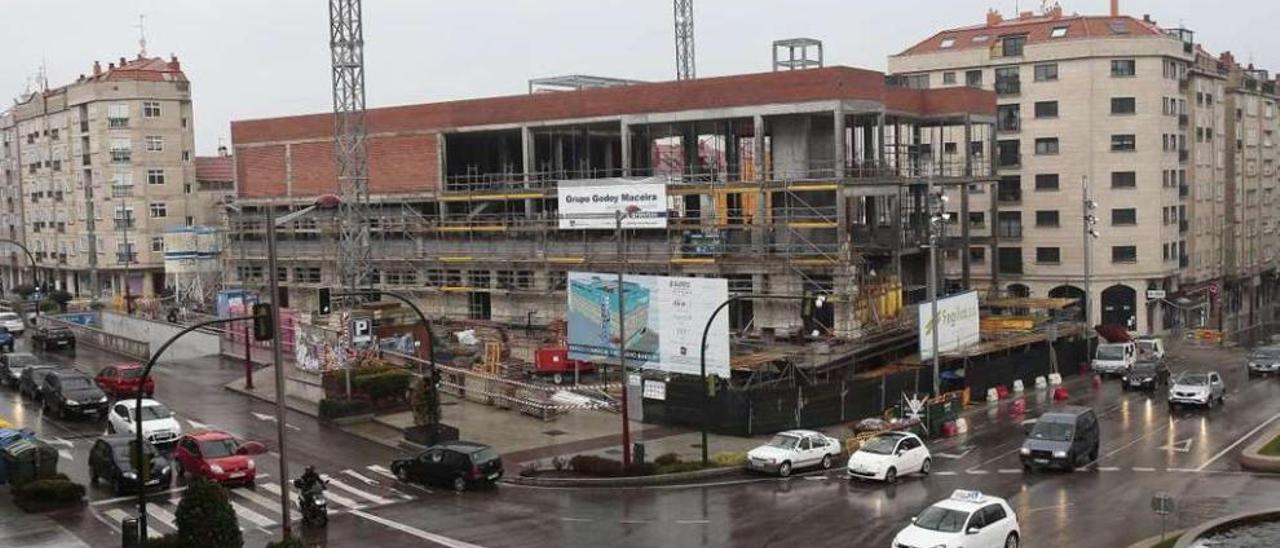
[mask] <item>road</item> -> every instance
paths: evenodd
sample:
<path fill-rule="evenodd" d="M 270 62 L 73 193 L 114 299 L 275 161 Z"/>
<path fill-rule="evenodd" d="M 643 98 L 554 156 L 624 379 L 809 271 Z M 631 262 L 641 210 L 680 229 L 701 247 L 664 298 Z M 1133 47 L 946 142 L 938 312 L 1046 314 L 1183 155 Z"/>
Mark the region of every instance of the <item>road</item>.
<path fill-rule="evenodd" d="M 970 432 L 931 444 L 935 469 L 930 477 L 906 477 L 894 486 L 848 482 L 837 472 L 811 472 L 783 480 L 753 476 L 700 487 L 564 490 L 503 485 L 496 489 L 457 494 L 402 484 L 387 476 L 385 467 L 396 451 L 364 441 L 292 411 L 288 417 L 292 471 L 296 474 L 306 462 L 335 479 L 330 492 L 334 514 L 326 531 L 305 531 L 312 543 L 329 546 L 392 545 L 434 545 L 454 548 L 524 546 L 886 546 L 920 509 L 962 487 L 1007 498 L 1018 515 L 1027 546 L 1098 547 L 1121 546 L 1160 532 L 1160 519 L 1149 510 L 1150 497 L 1161 490 L 1174 496 L 1179 507 L 1168 523 L 1173 528 L 1260 506 L 1273 506 L 1280 477 L 1242 471 L 1234 459 L 1251 434 L 1280 419 L 1280 379 L 1247 379 L 1242 350 L 1184 348 L 1173 370 L 1213 367 L 1222 372 L 1228 387 L 1227 405 L 1214 410 L 1168 410 L 1162 394 L 1123 392 L 1115 379 L 1094 390 L 1085 377 L 1068 380 L 1072 404 L 1093 406 L 1099 416 L 1103 444 L 1098 461 L 1074 472 L 1024 474 L 1018 459 L 1022 421 L 1055 404 L 1044 395 L 1028 394 L 1028 415 L 1010 415 L 1008 401 L 969 412 Z M 262 475 L 256 489 L 234 488 L 232 500 L 250 546 L 259 546 L 279 530 L 280 516 L 272 405 L 222 390 L 222 384 L 243 373 L 239 365 L 211 360 L 159 366 L 157 396 L 180 416 L 184 427 L 214 427 L 266 443 L 274 452 L 257 458 Z M 89 443 L 104 430 L 101 422 L 52 420 L 5 388 L 0 391 L 0 415 L 41 432 L 65 451 L 62 468 L 78 481 L 87 481 L 85 456 Z M 117 546 L 116 523 L 134 504 L 93 488 L 88 510 L 59 513 L 57 519 L 93 546 Z M 157 533 L 168 532 L 180 487 L 157 497 L 152 525 Z M 114 359 L 86 349 L 74 357 L 53 355 L 49 358 L 93 372 Z"/>

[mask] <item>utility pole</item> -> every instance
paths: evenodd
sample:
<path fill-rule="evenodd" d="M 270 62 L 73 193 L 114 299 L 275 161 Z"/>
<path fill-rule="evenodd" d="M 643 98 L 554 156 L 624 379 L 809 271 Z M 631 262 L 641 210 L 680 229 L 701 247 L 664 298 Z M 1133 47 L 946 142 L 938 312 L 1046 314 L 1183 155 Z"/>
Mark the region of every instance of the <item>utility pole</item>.
<path fill-rule="evenodd" d="M 1092 255 L 1092 239 L 1097 238 L 1098 234 L 1094 227 L 1097 223 L 1097 219 L 1094 213 L 1096 209 L 1096 203 L 1091 200 L 1090 196 L 1088 176 L 1084 175 L 1082 179 L 1082 239 L 1083 261 L 1083 281 L 1084 297 L 1082 301 L 1082 329 L 1081 333 L 1086 343 L 1086 357 L 1093 355 L 1088 331 L 1091 323 L 1092 299 L 1091 295 Z"/>
<path fill-rule="evenodd" d="M 674 29 L 677 76 L 677 80 L 687 80 L 696 78 L 694 42 L 694 23 L 693 0 L 673 0 L 674 14 Z"/>
<path fill-rule="evenodd" d="M 286 439 L 286 423 L 287 407 L 286 403 L 284 365 L 280 341 L 282 334 L 276 332 L 271 341 L 275 377 L 276 423 L 277 428 L 281 498 L 282 531 L 284 540 L 291 537 L 291 524 L 290 513 L 292 501 L 290 499 L 290 477 L 288 465 L 288 453 Z M 273 331 L 280 332 L 280 291 L 277 272 L 277 254 L 275 204 L 267 204 L 266 209 L 267 253 L 267 276 L 271 302 L 271 316 L 270 320 Z"/>
<path fill-rule="evenodd" d="M 932 379 L 933 395 L 940 395 L 940 361 L 937 299 L 938 295 L 937 278 L 937 248 L 941 240 L 941 232 L 945 230 L 945 226 L 949 216 L 943 209 L 947 200 L 945 195 L 940 192 L 936 193 L 932 178 L 928 178 L 927 183 L 927 201 L 930 211 L 928 227 L 929 249 L 929 258 L 927 288 L 929 294 L 931 314 L 930 320 L 932 352 L 931 356 L 932 366 Z"/>
<path fill-rule="evenodd" d="M 630 441 L 629 414 L 629 377 L 627 369 L 625 356 L 627 341 L 625 325 L 625 306 L 624 273 L 627 268 L 625 252 L 624 232 L 622 226 L 622 221 L 629 216 L 629 212 L 620 210 L 615 213 L 617 249 L 619 263 L 617 276 L 619 356 L 618 361 L 622 379 L 621 400 L 623 466 L 630 466 L 632 457 Z"/>

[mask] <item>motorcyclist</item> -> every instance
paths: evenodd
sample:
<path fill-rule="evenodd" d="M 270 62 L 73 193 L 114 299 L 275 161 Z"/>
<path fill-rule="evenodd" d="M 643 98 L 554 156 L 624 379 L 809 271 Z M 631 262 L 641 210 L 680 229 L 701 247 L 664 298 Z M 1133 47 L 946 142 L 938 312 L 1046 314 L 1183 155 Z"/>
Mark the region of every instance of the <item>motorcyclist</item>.
<path fill-rule="evenodd" d="M 297 482 L 297 487 L 304 493 L 308 492 L 313 485 L 322 485 L 322 479 L 315 469 L 313 465 L 307 465 L 304 472 Z"/>

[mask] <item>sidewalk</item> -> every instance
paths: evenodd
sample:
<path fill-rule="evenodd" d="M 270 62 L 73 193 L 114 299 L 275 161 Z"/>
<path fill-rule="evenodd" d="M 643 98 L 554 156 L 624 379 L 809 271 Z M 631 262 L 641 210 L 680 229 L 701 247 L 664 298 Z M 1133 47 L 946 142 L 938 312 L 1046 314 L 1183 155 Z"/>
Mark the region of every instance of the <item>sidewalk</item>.
<path fill-rule="evenodd" d="M 90 548 L 90 545 L 82 541 L 65 528 L 46 515 L 26 513 L 14 505 L 9 496 L 0 496 L 0 546 L 9 547 L 38 548 Z"/>
<path fill-rule="evenodd" d="M 274 366 L 268 366 L 254 370 L 253 379 L 254 388 L 250 390 L 245 387 L 246 381 L 242 376 L 223 386 L 228 390 L 253 397 L 265 401 L 274 403 L 276 391 L 275 374 Z M 291 393 L 288 389 L 290 385 L 286 384 L 286 406 L 291 409 L 317 418 L 319 414 L 319 400 L 300 394 Z"/>

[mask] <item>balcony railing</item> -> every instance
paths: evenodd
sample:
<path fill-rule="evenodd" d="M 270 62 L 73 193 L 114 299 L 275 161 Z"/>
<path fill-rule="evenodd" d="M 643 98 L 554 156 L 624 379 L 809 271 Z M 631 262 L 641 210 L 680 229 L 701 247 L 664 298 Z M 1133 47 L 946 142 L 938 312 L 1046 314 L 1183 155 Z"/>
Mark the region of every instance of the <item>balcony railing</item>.
<path fill-rule="evenodd" d="M 112 150 L 111 153 L 111 161 L 114 163 L 129 163 L 131 160 L 131 151 L 127 150 Z"/>
<path fill-rule="evenodd" d="M 125 128 L 129 127 L 129 118 L 108 118 L 108 127 L 114 129 Z"/>
<path fill-rule="evenodd" d="M 1020 189 L 1001 189 L 997 191 L 998 202 L 1002 204 L 1016 204 L 1021 202 L 1022 194 Z"/>
<path fill-rule="evenodd" d="M 1002 79 L 997 79 L 995 83 L 995 90 L 998 95 L 1003 96 L 1016 95 L 1020 94 L 1020 78 L 1004 78 Z"/>
<path fill-rule="evenodd" d="M 1021 166 L 1021 155 L 1016 153 L 1010 154 L 1005 153 L 998 156 L 997 163 L 997 168 L 1016 168 Z"/>
<path fill-rule="evenodd" d="M 112 185 L 112 196 L 117 198 L 122 197 L 129 197 L 133 196 L 133 185 Z"/>
<path fill-rule="evenodd" d="M 1022 239 L 1022 225 L 1017 223 L 1002 223 L 998 226 L 997 233 L 1000 239 Z"/>
<path fill-rule="evenodd" d="M 137 252 L 117 252 L 116 256 L 117 258 L 117 263 L 125 264 L 126 263 L 137 263 Z"/>

